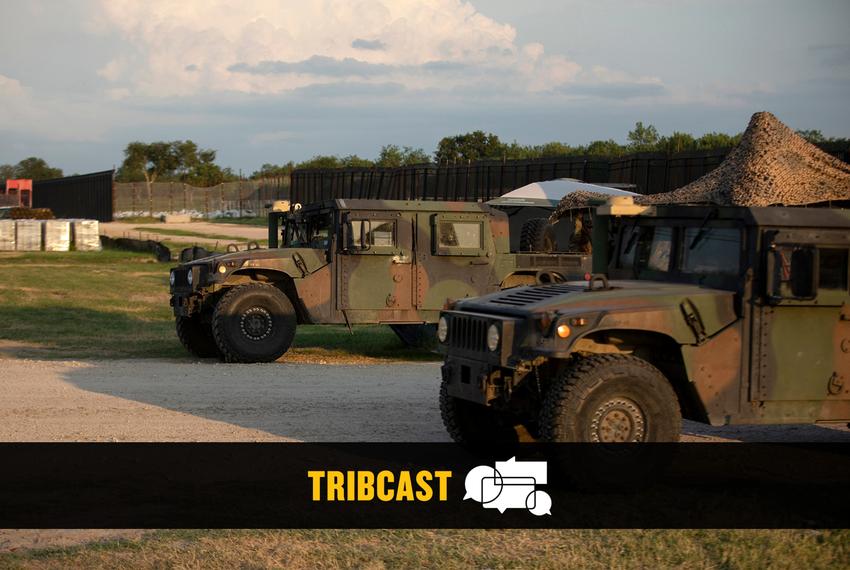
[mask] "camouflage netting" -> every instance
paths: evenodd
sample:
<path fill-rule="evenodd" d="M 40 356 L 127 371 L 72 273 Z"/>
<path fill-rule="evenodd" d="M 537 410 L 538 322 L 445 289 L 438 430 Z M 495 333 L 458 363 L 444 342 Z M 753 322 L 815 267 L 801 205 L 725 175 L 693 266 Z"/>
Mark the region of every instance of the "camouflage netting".
<path fill-rule="evenodd" d="M 820 150 L 785 125 L 769 112 L 760 112 L 753 115 L 740 143 L 730 151 L 723 162 L 715 169 L 692 183 L 670 192 L 638 197 L 635 201 L 642 204 L 709 203 L 724 206 L 767 206 L 774 205 L 793 206 L 850 200 L 850 165 Z M 568 210 L 587 206 L 587 198 L 567 196 L 559 205 L 552 217 L 553 221 L 565 215 Z"/>
<path fill-rule="evenodd" d="M 549 222 L 554 223 L 564 217 L 570 217 L 572 211 L 588 207 L 591 202 L 606 202 L 611 196 L 599 193 L 591 192 L 583 190 L 579 190 L 566 195 L 558 204 L 554 212 L 550 215 Z"/>

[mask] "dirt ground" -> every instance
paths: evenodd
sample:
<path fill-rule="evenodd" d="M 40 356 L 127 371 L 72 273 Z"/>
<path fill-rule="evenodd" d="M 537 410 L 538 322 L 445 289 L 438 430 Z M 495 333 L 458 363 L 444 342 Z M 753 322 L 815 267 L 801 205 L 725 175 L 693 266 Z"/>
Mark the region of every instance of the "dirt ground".
<path fill-rule="evenodd" d="M 275 364 L 246 365 L 159 359 L 92 361 L 50 361 L 9 359 L 0 364 L 0 441 L 376 441 L 431 442 L 448 441 L 438 410 L 439 363 L 402 363 L 367 365 Z M 683 441 L 850 441 L 850 430 L 845 426 L 797 425 L 785 426 L 731 426 L 715 428 L 685 421 Z"/>
<path fill-rule="evenodd" d="M 201 222 L 177 223 L 130 223 L 117 221 L 119 222 L 100 223 L 100 234 L 115 238 L 122 237 L 138 238 L 140 233 L 137 228 L 150 228 L 154 229 L 190 231 L 205 234 L 231 236 L 237 241 L 262 240 L 268 238 L 268 231 L 265 227 L 236 224 Z M 206 238 L 194 236 L 183 236 L 154 233 L 146 234 L 142 231 L 143 238 L 156 240 L 167 239 L 172 242 L 210 244 L 223 242 L 221 238 Z"/>
<path fill-rule="evenodd" d="M 97 361 L 54 361 L 0 359 L 0 441 L 293 441 L 448 441 L 438 411 L 439 363 L 405 363 L 370 365 L 269 364 L 263 365 L 236 365 L 156 359 Z M 844 426 L 746 426 L 714 428 L 685 421 L 683 441 L 850 441 L 850 431 Z M 87 542 L 140 536 L 144 531 L 73 529 L 40 530 L 0 529 L 0 551 L 67 546 Z"/>

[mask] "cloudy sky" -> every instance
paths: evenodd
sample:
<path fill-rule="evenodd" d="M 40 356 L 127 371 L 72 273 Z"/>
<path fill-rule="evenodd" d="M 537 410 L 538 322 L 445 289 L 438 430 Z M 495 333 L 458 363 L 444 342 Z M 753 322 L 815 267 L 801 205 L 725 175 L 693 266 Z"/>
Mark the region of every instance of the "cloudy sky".
<path fill-rule="evenodd" d="M 433 151 L 440 137 L 480 129 L 529 145 L 555 140 L 576 144 L 610 138 L 621 141 L 637 120 L 655 124 L 661 132 L 741 132 L 753 111 L 770 110 L 793 128 L 819 129 L 829 136 L 850 136 L 850 3 L 846 0 L 471 0 L 56 0 L 0 1 L 0 163 L 14 163 L 30 155 L 40 156 L 69 173 L 102 170 L 120 164 L 126 142 L 192 138 L 202 146 L 219 150 L 219 163 L 250 174 L 262 164 L 302 160 L 317 154 L 354 154 L 373 159 L 387 142 Z"/>

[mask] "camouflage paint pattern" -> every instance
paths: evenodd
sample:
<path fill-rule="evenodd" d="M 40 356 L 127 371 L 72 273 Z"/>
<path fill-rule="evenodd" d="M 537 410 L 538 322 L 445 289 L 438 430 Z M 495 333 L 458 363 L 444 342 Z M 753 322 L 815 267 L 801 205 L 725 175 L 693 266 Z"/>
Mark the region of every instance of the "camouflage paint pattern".
<path fill-rule="evenodd" d="M 287 293 L 298 311 L 299 322 L 320 324 L 391 323 L 435 323 L 447 301 L 482 295 L 500 290 L 506 278 L 532 283 L 538 271 L 556 271 L 568 278 L 578 278 L 590 269 L 590 256 L 578 254 L 524 254 L 510 252 L 510 231 L 507 214 L 483 204 L 463 202 L 429 202 L 338 199 L 299 210 L 289 216 L 270 216 L 270 237 L 277 237 L 277 218 L 284 218 L 291 222 L 307 220 L 312 216 L 329 215 L 333 221 L 330 244 L 325 248 L 284 247 L 228 253 L 183 264 L 174 270 L 180 275 L 193 268 L 204 276 L 190 287 L 183 279 L 172 288 L 172 303 L 176 316 L 208 311 L 220 292 L 229 287 L 252 281 L 263 281 L 275 284 Z M 343 242 L 347 232 L 352 232 L 350 221 L 375 225 L 381 222 L 394 222 L 394 243 L 361 249 Z M 441 222 L 479 224 L 480 242 L 477 247 L 441 247 L 434 236 Z"/>
<path fill-rule="evenodd" d="M 650 273 L 644 276 L 618 266 L 620 240 L 615 236 L 608 289 L 596 282 L 592 290 L 586 282 L 511 289 L 475 299 L 461 301 L 443 313 L 449 323 L 449 339 L 441 346 L 450 375 L 461 373 L 472 380 L 465 385 L 449 384 L 450 394 L 484 404 L 510 408 L 512 396 L 528 378 L 547 383 L 546 374 L 555 374 L 573 355 L 591 353 L 630 353 L 645 359 L 661 369 L 676 390 L 685 417 L 718 425 L 734 423 L 782 423 L 850 420 L 850 211 L 835 209 L 674 207 L 659 207 L 654 216 L 612 220 L 611 226 L 624 233 L 636 224 L 681 228 L 729 227 L 741 229 L 740 272 L 729 279 L 704 274 Z M 799 275 L 800 282 L 811 285 L 812 293 L 801 299 L 773 295 L 775 276 L 784 273 Z M 787 260 L 774 261 L 782 247 L 812 250 L 811 265 L 787 266 Z M 492 323 L 502 331 L 502 343 L 496 352 L 489 352 L 481 336 Z M 554 334 L 558 323 L 570 324 L 571 334 L 563 339 Z M 838 264 L 818 261 L 829 253 Z M 682 252 L 674 250 L 672 268 Z"/>

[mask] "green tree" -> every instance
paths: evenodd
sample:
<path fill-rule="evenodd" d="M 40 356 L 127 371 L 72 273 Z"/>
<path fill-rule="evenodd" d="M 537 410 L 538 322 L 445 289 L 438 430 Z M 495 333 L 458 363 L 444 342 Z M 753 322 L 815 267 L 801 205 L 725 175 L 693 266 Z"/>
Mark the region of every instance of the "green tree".
<path fill-rule="evenodd" d="M 15 166 L 8 164 L 0 165 L 0 181 L 4 181 L 8 179 L 15 179 Z"/>
<path fill-rule="evenodd" d="M 806 130 L 797 130 L 796 133 L 798 134 L 809 142 L 814 144 L 828 142 L 828 139 L 824 136 L 820 130 L 812 129 Z"/>
<path fill-rule="evenodd" d="M 613 157 L 620 156 L 626 153 L 627 149 L 612 139 L 606 140 L 597 140 L 592 142 L 585 147 L 583 154 L 594 156 L 600 156 Z"/>
<path fill-rule="evenodd" d="M 494 159 L 501 158 L 506 148 L 497 135 L 478 130 L 473 132 L 444 138 L 439 141 L 435 156 L 437 162 L 444 161 Z"/>
<path fill-rule="evenodd" d="M 42 180 L 54 178 L 59 178 L 63 176 L 63 171 L 59 168 L 50 167 L 44 159 L 37 157 L 29 157 L 22 160 L 13 166 L 9 165 L 4 165 L 1 167 L 3 172 L 2 179 L 23 179 Z"/>
<path fill-rule="evenodd" d="M 691 134 L 675 131 L 670 136 L 662 137 L 657 144 L 659 150 L 662 150 L 671 153 L 693 150 L 697 149 L 697 141 Z"/>
<path fill-rule="evenodd" d="M 266 163 L 261 166 L 259 170 L 253 172 L 251 176 L 252 179 L 270 178 L 286 176 L 290 174 L 295 167 L 294 163 L 291 161 L 282 165 Z"/>
<path fill-rule="evenodd" d="M 701 150 L 706 150 L 728 148 L 734 146 L 740 142 L 742 133 L 733 136 L 723 133 L 711 132 L 703 135 L 696 140 L 697 148 Z"/>
<path fill-rule="evenodd" d="M 375 162 L 375 166 L 388 167 L 397 167 L 405 165 L 420 164 L 430 163 L 430 157 L 420 148 L 415 149 L 409 146 L 399 147 L 398 145 L 390 144 L 382 147 L 378 158 Z"/>
<path fill-rule="evenodd" d="M 628 133 L 627 137 L 630 150 L 637 152 L 655 150 L 660 138 L 657 129 L 652 125 L 645 126 L 639 120 L 636 124 L 634 129 Z"/>

